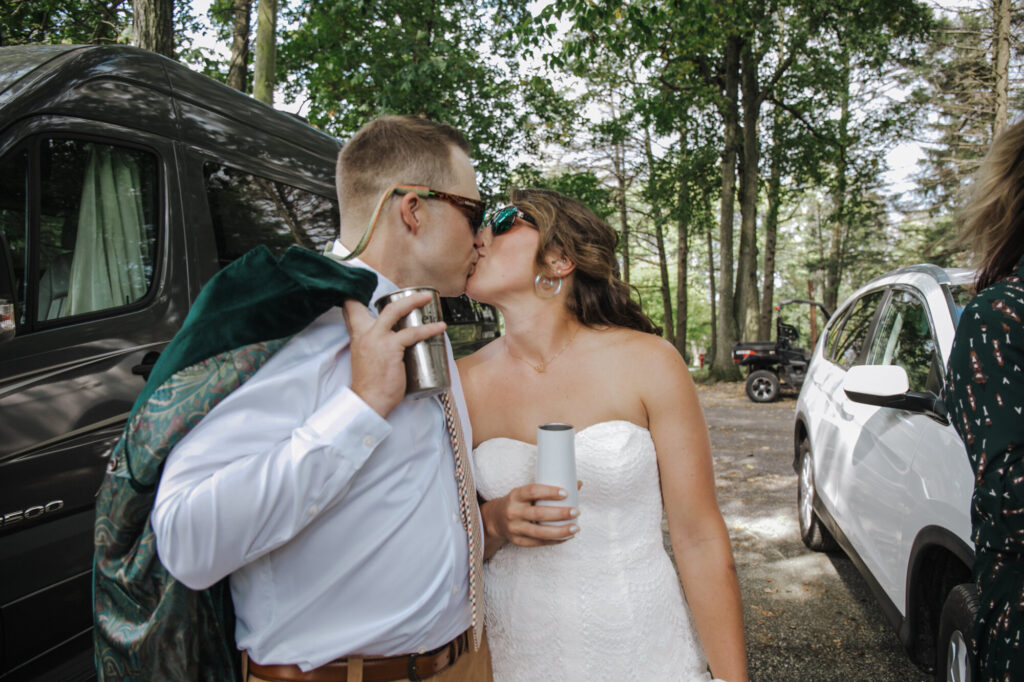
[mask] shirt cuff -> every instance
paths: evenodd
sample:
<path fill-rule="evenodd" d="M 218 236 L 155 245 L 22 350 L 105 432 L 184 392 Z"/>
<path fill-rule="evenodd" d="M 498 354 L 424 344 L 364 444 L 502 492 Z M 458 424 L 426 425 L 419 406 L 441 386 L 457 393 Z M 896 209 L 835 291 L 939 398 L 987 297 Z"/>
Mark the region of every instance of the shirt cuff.
<path fill-rule="evenodd" d="M 306 426 L 314 431 L 321 441 L 330 443 L 340 451 L 347 453 L 361 452 L 363 456 L 351 459 L 365 461 L 380 442 L 390 434 L 392 426 L 372 408 L 348 387 L 344 388 L 326 402 L 307 420 Z"/>

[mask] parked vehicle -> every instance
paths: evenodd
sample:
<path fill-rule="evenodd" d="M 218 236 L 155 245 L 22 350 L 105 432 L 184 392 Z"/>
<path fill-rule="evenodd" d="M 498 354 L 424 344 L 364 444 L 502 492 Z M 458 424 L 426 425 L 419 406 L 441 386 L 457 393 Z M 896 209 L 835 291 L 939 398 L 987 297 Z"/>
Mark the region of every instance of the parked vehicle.
<path fill-rule="evenodd" d="M 976 593 L 970 577 L 974 554 L 971 542 L 970 505 L 973 476 L 963 444 L 949 422 L 940 396 L 948 357 L 960 314 L 971 295 L 972 272 L 921 265 L 896 270 L 865 285 L 846 301 L 830 321 L 818 343 L 796 407 L 794 467 L 799 475 L 798 511 L 802 541 L 814 551 L 841 547 L 861 572 L 913 660 L 941 680 L 966 680 L 971 668 L 969 643 Z"/>
<path fill-rule="evenodd" d="M 748 371 L 745 387 L 748 398 L 755 402 L 771 402 L 779 398 L 782 384 L 797 390 L 802 386 L 812 354 L 806 349 L 795 347 L 799 339 L 799 332 L 795 326 L 785 323 L 781 314 L 781 307 L 797 303 L 817 306 L 824 314 L 824 321 L 831 315 L 822 303 L 805 299 L 789 299 L 776 304 L 776 340 L 772 342 L 740 342 L 733 345 L 732 356 L 734 363 L 746 367 Z"/>
<path fill-rule="evenodd" d="M 203 284 L 226 264 L 261 243 L 279 254 L 293 243 L 319 250 L 335 236 L 339 222 L 333 177 L 339 142 L 300 121 L 160 56 L 130 47 L 25 46 L 0 48 L 0 502 L 0 679 L 78 680 L 92 677 L 91 579 L 94 496 L 129 411 L 159 353 L 175 333 Z M 498 334 L 497 311 L 461 298 L 445 301 L 455 352 L 470 351 Z"/>

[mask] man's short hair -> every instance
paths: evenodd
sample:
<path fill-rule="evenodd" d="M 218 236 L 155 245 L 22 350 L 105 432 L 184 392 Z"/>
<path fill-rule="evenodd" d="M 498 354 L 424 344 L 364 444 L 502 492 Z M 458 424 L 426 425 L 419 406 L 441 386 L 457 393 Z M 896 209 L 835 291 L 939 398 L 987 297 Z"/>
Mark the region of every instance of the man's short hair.
<path fill-rule="evenodd" d="M 342 213 L 365 206 L 372 206 L 389 186 L 396 184 L 423 185 L 437 189 L 452 181 L 451 146 L 456 147 L 469 154 L 471 149 L 465 137 L 452 126 L 421 117 L 402 115 L 392 115 L 376 119 L 363 126 L 343 147 L 338 155 L 336 171 L 337 192 Z"/>

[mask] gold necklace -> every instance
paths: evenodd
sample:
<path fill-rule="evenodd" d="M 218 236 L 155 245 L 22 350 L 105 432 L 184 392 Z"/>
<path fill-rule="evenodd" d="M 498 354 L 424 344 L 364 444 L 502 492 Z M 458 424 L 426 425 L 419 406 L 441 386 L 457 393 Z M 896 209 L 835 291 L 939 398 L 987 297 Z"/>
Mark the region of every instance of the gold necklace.
<path fill-rule="evenodd" d="M 508 344 L 508 336 L 504 336 L 504 345 L 509 355 L 527 364 L 539 374 L 546 372 L 546 367 L 556 360 L 569 346 L 572 342 L 582 326 L 583 325 L 579 325 L 568 340 L 556 354 L 547 361 L 543 361 L 539 364 L 534 364 L 522 357 L 512 352 Z"/>

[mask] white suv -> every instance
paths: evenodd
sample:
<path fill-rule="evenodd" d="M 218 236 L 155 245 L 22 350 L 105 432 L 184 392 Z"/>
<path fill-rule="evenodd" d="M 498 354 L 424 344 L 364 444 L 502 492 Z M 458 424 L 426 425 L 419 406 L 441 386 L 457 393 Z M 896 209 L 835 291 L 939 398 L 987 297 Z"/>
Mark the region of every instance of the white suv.
<path fill-rule="evenodd" d="M 840 545 L 864 576 L 913 660 L 926 670 L 936 670 L 939 680 L 969 680 L 972 665 L 968 644 L 976 598 L 970 578 L 974 554 L 970 538 L 970 500 L 974 480 L 964 447 L 946 416 L 941 394 L 948 356 L 961 310 L 970 298 L 972 272 L 919 264 L 884 275 L 856 291 L 829 321 L 816 347 L 797 403 L 794 466 L 799 476 L 798 509 L 801 538 L 809 548 L 821 551 Z"/>

